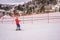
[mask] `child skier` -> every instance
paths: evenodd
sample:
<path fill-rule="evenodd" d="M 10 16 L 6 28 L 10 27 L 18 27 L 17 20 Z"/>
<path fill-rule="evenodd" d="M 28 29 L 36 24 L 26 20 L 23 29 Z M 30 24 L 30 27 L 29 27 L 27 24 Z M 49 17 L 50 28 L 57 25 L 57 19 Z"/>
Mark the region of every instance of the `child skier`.
<path fill-rule="evenodd" d="M 16 31 L 17 30 L 22 30 L 20 28 L 20 24 L 19 23 L 20 21 L 17 16 L 15 20 L 17 27 Z"/>

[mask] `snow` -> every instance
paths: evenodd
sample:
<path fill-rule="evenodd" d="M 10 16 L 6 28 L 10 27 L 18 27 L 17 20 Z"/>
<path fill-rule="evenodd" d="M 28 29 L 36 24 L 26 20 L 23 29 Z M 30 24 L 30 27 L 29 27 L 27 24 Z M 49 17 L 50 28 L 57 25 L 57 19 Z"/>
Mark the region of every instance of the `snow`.
<path fill-rule="evenodd" d="M 16 27 L 16 25 L 14 24 L 0 24 L 0 40 L 59 40 L 60 38 L 60 24 L 39 24 L 41 23 L 37 24 L 36 23 L 34 24 L 21 24 L 21 29 L 23 30 L 19 31 L 15 31 Z"/>
<path fill-rule="evenodd" d="M 60 40 L 60 19 L 49 19 L 49 23 L 48 23 L 48 19 L 45 20 L 39 20 L 37 21 L 37 20 L 35 21 L 35 20 L 33 20 L 33 23 L 32 23 L 32 20 L 28 22 L 27 21 L 24 21 L 24 24 L 23 21 L 21 22 L 20 26 L 21 25 L 21 28 L 22 30 L 21 31 L 16 31 L 16 26 L 15 23 L 10 23 L 9 24 L 5 22 L 4 23 L 0 23 L 0 40 Z M 38 16 L 38 14 L 35 15 L 33 15 L 33 17 L 42 17 L 42 18 L 48 18 L 48 16 L 47 16 L 48 14 L 42 14 L 40 15 L 39 13 L 39 16 Z M 60 16 L 60 15 L 57 15 L 57 14 L 60 14 L 60 13 L 54 13 L 54 14 L 51 13 L 49 14 L 49 18 L 56 18 L 56 17 L 50 17 L 50 16 L 54 16 L 54 14 L 55 14 L 55 16 L 57 15 L 57 16 Z M 32 17 L 32 15 L 31 16 L 24 16 L 24 20 L 29 20 L 29 18 L 26 18 L 26 17 Z M 21 20 L 23 20 L 23 16 L 19 17 Z M 8 19 L 6 17 L 2 17 L 7 19 L 3 19 L 7 21 Z M 44 15 L 44 17 L 42 17 L 41 15 Z M 1 18 L 0 21 L 3 21 L 1 20 L 2 18 Z M 9 19 L 10 17 L 8 17 Z M 30 18 L 31 20 L 32 18 Z M 35 19 L 35 18 L 33 18 L 33 19 Z M 10 20 L 12 19 L 12 18 Z M 38 18 L 38 19 L 40 19 Z M 59 17 L 60 18 L 60 17 Z M 26 18 L 26 19 L 25 18 Z M 13 19 L 14 20 L 14 19 Z"/>

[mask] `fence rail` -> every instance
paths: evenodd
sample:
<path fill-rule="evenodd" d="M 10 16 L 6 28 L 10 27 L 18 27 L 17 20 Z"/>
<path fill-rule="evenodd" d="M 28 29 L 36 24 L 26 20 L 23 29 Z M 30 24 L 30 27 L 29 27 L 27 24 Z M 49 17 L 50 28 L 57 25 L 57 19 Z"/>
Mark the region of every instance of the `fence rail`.
<path fill-rule="evenodd" d="M 43 21 L 41 22 L 45 21 L 44 22 L 46 21 L 46 23 L 50 23 L 50 19 L 51 20 L 55 21 L 54 20 L 57 22 L 58 20 L 60 23 L 59 19 L 60 21 L 60 16 L 49 16 L 48 18 L 48 16 L 36 17 L 30 16 L 32 17 L 21 17 L 20 19 L 22 24 L 23 23 L 30 23 L 39 22 Z M 15 23 L 14 19 L 8 18 L 1 18 L 0 21 L 0 23 Z"/>

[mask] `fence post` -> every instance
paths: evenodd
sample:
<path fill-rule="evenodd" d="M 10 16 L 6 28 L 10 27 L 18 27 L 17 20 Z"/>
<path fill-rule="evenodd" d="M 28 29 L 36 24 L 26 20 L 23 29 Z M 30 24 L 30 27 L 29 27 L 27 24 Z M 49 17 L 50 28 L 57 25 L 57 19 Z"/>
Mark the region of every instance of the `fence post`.
<path fill-rule="evenodd" d="M 23 25 L 24 23 L 24 14 L 23 16 Z"/>
<path fill-rule="evenodd" d="M 3 17 L 1 21 L 2 23 L 3 25 L 3 19 L 4 19 Z"/>
<path fill-rule="evenodd" d="M 48 24 L 49 22 L 49 12 L 48 14 Z"/>
<path fill-rule="evenodd" d="M 32 15 L 32 25 L 33 23 L 33 13 Z"/>

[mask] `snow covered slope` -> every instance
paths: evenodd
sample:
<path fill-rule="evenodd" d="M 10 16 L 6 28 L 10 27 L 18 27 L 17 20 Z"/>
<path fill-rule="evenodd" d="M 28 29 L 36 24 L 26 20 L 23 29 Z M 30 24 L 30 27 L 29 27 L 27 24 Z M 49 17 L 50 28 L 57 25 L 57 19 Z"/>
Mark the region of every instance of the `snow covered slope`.
<path fill-rule="evenodd" d="M 23 16 L 25 17 L 21 16 L 20 19 L 21 20 L 22 20 L 21 24 L 19 25 L 21 25 L 21 29 L 23 30 L 20 31 L 16 31 L 16 25 L 14 23 L 10 23 L 9 20 L 12 22 L 14 21 L 11 21 L 15 19 L 10 17 L 5 16 L 0 19 L 1 23 L 0 21 L 0 40 L 60 40 L 60 13 L 58 12 L 59 13 L 55 13 L 51 14 L 53 13 L 47 14 L 38 14 L 40 15 L 37 14 L 29 16 Z M 8 21 L 10 24 L 7 23 L 6 25 L 6 22 L 3 21 Z M 25 20 L 31 20 L 29 21 L 23 21 Z M 48 25 L 48 21 L 49 19 L 49 23 Z M 38 19 L 40 20 L 35 20 Z M 48 16 L 49 14 L 49 18 Z M 29 17 L 31 18 L 28 18 Z M 8 18 L 9 18 L 9 19 L 8 20 Z M 3 20 L 2 21 L 2 19 L 3 19 Z M 33 20 L 32 21 L 32 19 L 33 19 Z M 24 24 L 23 25 L 23 23 L 24 23 Z M 32 23 L 33 23 L 33 24 L 32 25 Z"/>
<path fill-rule="evenodd" d="M 16 25 L 14 24 L 0 24 L 0 40 L 60 40 L 60 24 L 56 23 L 58 24 L 43 24 L 37 23 L 39 24 L 35 23 L 33 24 L 21 24 L 21 29 L 23 30 L 19 31 L 15 31 L 16 27 Z"/>

